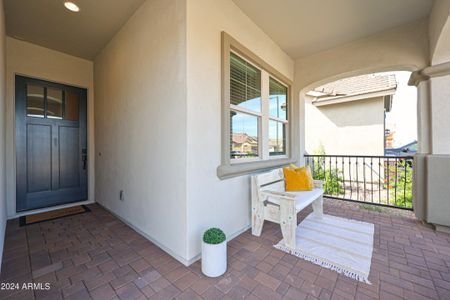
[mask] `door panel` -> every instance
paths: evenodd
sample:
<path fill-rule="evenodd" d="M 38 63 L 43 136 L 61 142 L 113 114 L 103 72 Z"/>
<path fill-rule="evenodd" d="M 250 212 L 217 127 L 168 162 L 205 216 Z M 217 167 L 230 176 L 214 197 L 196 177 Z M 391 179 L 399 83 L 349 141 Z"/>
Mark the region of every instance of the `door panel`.
<path fill-rule="evenodd" d="M 60 188 L 66 188 L 75 187 L 79 186 L 80 182 L 80 174 L 78 166 L 80 162 L 79 142 L 78 138 L 79 134 L 79 129 L 74 127 L 70 127 L 60 126 L 59 129 L 59 141 L 60 145 L 59 158 L 60 164 L 59 168 L 60 174 Z"/>
<path fill-rule="evenodd" d="M 87 91 L 83 89 L 20 76 L 16 76 L 16 207 L 16 211 L 21 211 L 63 204 L 87 199 L 87 166 L 86 99 Z"/>
<path fill-rule="evenodd" d="M 27 147 L 26 151 L 27 157 L 26 159 L 27 163 L 27 192 L 30 193 L 48 190 L 50 190 L 52 186 L 52 170 L 51 135 L 51 126 L 35 124 L 27 124 Z"/>

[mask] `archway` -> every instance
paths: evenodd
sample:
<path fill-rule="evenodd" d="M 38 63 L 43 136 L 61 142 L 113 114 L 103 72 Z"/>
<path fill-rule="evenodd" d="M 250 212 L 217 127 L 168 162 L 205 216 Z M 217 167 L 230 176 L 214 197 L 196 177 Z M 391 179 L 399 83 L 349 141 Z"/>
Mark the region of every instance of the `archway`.
<path fill-rule="evenodd" d="M 363 70 L 336 75 L 310 84 L 300 91 L 302 117 L 301 131 L 302 157 L 305 163 L 310 165 L 317 179 L 327 180 L 328 184 L 325 189 L 328 196 L 336 198 L 412 209 L 412 170 L 414 149 L 417 145 L 414 140 L 418 137 L 416 132 L 412 134 L 410 128 L 408 134 L 413 137 L 411 149 L 392 149 L 399 152 L 386 154 L 385 128 L 387 128 L 385 120 L 386 112 L 391 112 L 393 98 L 399 88 L 409 90 L 408 99 L 403 99 L 403 107 L 409 105 L 408 101 L 415 102 L 418 94 L 415 88 L 407 85 L 413 67 L 396 68 L 392 67 L 379 72 L 368 74 Z M 321 153 L 312 153 L 312 147 L 317 146 L 321 138 L 325 139 L 326 148 L 320 141 Z M 414 106 L 411 112 L 419 118 L 419 105 L 410 103 Z M 399 87 L 391 76 L 401 76 Z M 397 97 L 396 111 L 399 109 L 401 97 Z M 308 149 L 305 149 L 307 135 L 309 138 Z M 407 118 L 399 121 L 413 124 Z M 309 123 L 306 123 L 308 114 L 310 114 Z M 360 93 L 352 94 L 352 89 Z M 360 91 L 367 87 L 368 92 Z M 344 87 L 345 83 L 351 87 Z"/>
<path fill-rule="evenodd" d="M 299 140 L 300 160 L 303 160 L 305 153 L 305 101 L 307 92 L 321 86 L 341 79 L 359 76 L 361 75 L 378 73 L 400 71 L 414 72 L 420 69 L 414 65 L 393 65 L 391 66 L 373 68 L 364 68 L 348 71 L 344 73 L 335 74 L 331 76 L 328 76 L 310 83 L 303 84 L 297 87 L 299 103 L 298 111 L 299 115 L 299 126 L 300 130 L 299 135 Z M 417 94 L 418 94 L 417 101 L 417 114 L 418 126 L 418 146 L 419 152 L 427 152 L 421 150 L 423 148 L 421 141 L 423 135 L 421 131 L 426 131 L 429 127 L 428 120 L 423 120 L 425 115 L 428 113 L 428 100 L 421 94 L 425 88 L 418 87 Z"/>

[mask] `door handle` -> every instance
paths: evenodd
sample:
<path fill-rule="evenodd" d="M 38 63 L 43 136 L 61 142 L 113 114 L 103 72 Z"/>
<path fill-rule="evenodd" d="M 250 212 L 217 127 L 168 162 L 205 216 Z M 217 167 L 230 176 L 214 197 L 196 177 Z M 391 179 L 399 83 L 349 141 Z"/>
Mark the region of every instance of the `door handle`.
<path fill-rule="evenodd" d="M 83 170 L 86 170 L 87 164 L 87 149 L 82 149 L 82 158 L 83 166 Z"/>

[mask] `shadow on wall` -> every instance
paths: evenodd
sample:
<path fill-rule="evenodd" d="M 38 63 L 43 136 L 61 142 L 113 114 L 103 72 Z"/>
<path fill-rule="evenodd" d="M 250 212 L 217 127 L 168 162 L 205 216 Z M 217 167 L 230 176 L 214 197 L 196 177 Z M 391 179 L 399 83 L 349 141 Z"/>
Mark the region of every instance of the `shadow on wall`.
<path fill-rule="evenodd" d="M 383 105 L 382 98 L 372 98 L 369 99 L 354 101 L 346 103 L 332 104 L 325 106 L 321 106 L 315 107 L 334 124 L 338 127 L 359 126 L 382 125 L 384 121 L 384 116 Z"/>

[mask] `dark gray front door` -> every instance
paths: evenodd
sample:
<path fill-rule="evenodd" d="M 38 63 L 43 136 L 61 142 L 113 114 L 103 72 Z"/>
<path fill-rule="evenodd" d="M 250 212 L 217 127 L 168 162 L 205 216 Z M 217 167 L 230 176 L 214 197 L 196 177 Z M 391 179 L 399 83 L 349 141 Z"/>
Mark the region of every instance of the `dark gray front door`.
<path fill-rule="evenodd" d="M 22 211 L 80 201 L 87 199 L 87 150 L 86 127 L 86 99 L 87 91 L 83 89 L 20 76 L 16 76 L 16 204 L 16 211 Z"/>

